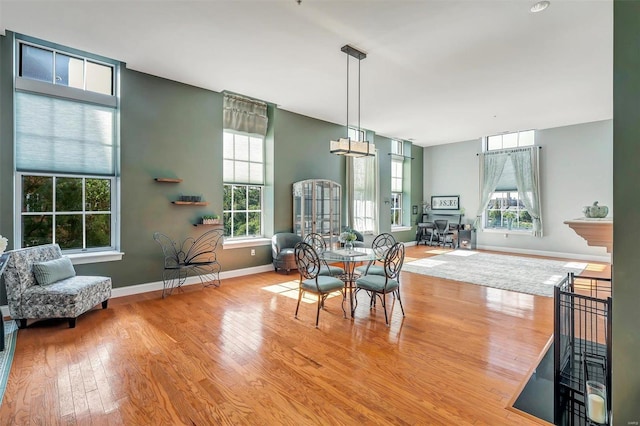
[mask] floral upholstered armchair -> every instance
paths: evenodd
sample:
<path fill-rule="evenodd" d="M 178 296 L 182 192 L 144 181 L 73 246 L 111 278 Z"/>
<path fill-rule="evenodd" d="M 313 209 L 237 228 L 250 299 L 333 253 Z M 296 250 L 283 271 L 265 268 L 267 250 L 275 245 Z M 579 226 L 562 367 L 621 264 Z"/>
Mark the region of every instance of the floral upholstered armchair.
<path fill-rule="evenodd" d="M 105 309 L 111 295 L 112 285 L 111 278 L 99 276 L 76 276 L 70 260 L 62 255 L 60 248 L 57 243 L 14 250 L 11 253 L 3 276 L 5 282 L 9 312 L 20 328 L 26 327 L 28 319 L 61 318 L 69 319 L 69 328 L 75 327 L 77 317 L 100 303 Z"/>

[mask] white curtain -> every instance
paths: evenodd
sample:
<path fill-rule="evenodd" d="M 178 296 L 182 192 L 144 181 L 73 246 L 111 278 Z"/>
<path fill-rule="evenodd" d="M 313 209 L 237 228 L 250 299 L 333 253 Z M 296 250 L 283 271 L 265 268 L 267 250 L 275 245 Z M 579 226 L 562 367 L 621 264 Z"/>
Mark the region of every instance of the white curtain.
<path fill-rule="evenodd" d="M 228 94 L 224 96 L 223 119 L 223 128 L 262 136 L 266 135 L 268 126 L 267 107 L 266 103 L 243 97 L 236 95 L 230 95 Z"/>
<path fill-rule="evenodd" d="M 376 168 L 377 155 L 375 156 L 347 158 L 347 189 L 348 211 L 348 226 L 363 233 L 372 233 L 377 234 L 377 211 Z"/>
<path fill-rule="evenodd" d="M 539 238 L 543 236 L 540 199 L 539 164 L 539 148 L 534 146 L 529 148 L 516 150 L 512 151 L 510 155 L 515 171 L 515 177 L 519 196 L 532 219 L 533 225 L 533 235 Z"/>
<path fill-rule="evenodd" d="M 495 190 L 500 180 L 506 161 L 509 156 L 508 153 L 502 152 L 492 153 L 488 152 L 479 154 L 480 162 L 480 203 L 476 215 L 476 219 L 474 223 L 474 227 L 477 228 L 483 214 L 488 204 L 492 194 Z"/>

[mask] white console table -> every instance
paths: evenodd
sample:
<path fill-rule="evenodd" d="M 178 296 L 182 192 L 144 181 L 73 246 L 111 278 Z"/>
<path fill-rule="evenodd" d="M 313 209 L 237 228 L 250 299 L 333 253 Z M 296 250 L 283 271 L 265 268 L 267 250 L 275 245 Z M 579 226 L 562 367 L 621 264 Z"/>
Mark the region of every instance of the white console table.
<path fill-rule="evenodd" d="M 613 246 L 613 218 L 579 218 L 577 219 L 568 220 L 564 222 L 577 233 L 577 234 L 586 240 L 589 246 L 602 246 L 606 247 L 607 252 L 611 253 Z"/>

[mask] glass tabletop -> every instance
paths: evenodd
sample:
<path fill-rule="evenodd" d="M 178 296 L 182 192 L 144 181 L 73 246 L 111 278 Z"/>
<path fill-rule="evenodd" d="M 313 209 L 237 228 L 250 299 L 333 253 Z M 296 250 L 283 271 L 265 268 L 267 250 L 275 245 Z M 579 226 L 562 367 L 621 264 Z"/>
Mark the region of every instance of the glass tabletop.
<path fill-rule="evenodd" d="M 339 249 L 329 250 L 319 253 L 318 252 L 320 258 L 326 261 L 357 262 L 363 262 L 377 260 L 379 260 L 374 250 L 370 248 L 364 248 L 358 247 L 349 250 L 345 249 Z"/>

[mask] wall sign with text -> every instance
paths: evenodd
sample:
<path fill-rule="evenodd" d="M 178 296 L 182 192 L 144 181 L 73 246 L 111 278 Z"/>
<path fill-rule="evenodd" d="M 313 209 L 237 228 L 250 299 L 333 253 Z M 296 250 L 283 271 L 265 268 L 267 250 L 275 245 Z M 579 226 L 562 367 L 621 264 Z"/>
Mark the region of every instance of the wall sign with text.
<path fill-rule="evenodd" d="M 431 196 L 431 210 L 459 210 L 459 196 Z"/>

